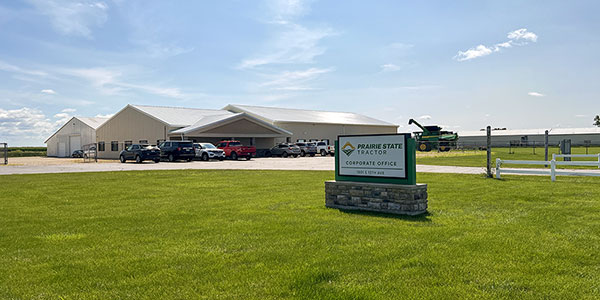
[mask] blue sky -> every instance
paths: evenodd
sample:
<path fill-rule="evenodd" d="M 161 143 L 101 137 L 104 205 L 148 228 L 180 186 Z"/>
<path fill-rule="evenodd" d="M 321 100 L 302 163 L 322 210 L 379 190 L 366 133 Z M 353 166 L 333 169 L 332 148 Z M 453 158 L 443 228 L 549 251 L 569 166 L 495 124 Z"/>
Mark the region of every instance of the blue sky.
<path fill-rule="evenodd" d="M 229 103 L 326 110 L 358 112 L 403 126 L 400 131 L 409 132 L 417 129 L 406 125 L 409 118 L 416 118 L 427 124 L 440 124 L 454 131 L 477 130 L 489 124 L 495 127 L 526 128 L 591 127 L 593 116 L 600 113 L 599 89 L 600 21 L 596 14 L 600 9 L 600 2 L 594 1 L 278 1 L 149 1 L 101 0 L 83 1 L 29 0 L 0 2 L 0 142 L 8 141 L 11 145 L 38 145 L 71 116 L 111 115 L 129 103 L 220 109 Z"/>

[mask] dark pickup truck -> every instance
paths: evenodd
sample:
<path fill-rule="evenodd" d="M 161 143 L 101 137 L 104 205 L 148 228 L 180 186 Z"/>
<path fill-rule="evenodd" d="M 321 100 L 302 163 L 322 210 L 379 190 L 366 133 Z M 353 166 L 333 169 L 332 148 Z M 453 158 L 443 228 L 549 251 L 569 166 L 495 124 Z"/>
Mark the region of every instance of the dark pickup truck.
<path fill-rule="evenodd" d="M 144 144 L 133 144 L 128 147 L 120 152 L 119 158 L 121 163 L 125 163 L 128 160 L 135 160 L 137 164 L 146 160 L 150 160 L 156 163 L 160 162 L 160 151 L 157 147 Z"/>

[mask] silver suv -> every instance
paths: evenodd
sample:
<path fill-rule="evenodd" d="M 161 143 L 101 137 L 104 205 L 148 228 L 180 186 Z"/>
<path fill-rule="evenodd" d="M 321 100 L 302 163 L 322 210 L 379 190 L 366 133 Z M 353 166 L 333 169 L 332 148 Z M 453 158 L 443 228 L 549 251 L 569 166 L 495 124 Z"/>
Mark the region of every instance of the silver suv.
<path fill-rule="evenodd" d="M 285 158 L 289 156 L 298 157 L 301 153 L 300 147 L 297 146 L 293 144 L 282 143 L 277 145 L 270 149 L 270 152 L 271 156 L 278 156 L 283 157 Z"/>
<path fill-rule="evenodd" d="M 208 161 L 210 159 L 217 159 L 221 161 L 225 159 L 225 153 L 223 150 L 216 148 L 213 144 L 209 143 L 194 143 L 195 157 L 200 159 L 204 161 Z"/>

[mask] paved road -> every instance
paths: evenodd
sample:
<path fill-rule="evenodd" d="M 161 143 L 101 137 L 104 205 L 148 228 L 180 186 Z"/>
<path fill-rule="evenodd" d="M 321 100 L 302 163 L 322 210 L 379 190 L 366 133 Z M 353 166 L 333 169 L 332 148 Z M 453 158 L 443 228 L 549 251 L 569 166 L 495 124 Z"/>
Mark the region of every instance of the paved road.
<path fill-rule="evenodd" d="M 323 170 L 334 171 L 334 157 L 319 157 L 289 158 L 263 158 L 253 159 L 249 161 L 244 160 L 234 161 L 229 160 L 223 161 L 212 161 L 208 162 L 196 161 L 188 163 L 186 162 L 174 162 L 176 163 L 162 162 L 157 164 L 152 162 L 145 162 L 141 164 L 131 163 L 108 162 L 102 163 L 74 163 L 71 161 L 67 161 L 63 164 L 40 165 L 0 166 L 0 175 L 21 174 L 60 173 L 85 172 L 125 171 L 148 170 L 169 170 L 192 169 L 234 169 L 257 170 Z M 477 174 L 484 174 L 486 169 L 477 167 L 436 166 L 430 165 L 417 165 L 417 172 L 436 173 Z M 597 172 L 600 176 L 600 170 L 569 170 L 575 173 L 580 172 Z"/>

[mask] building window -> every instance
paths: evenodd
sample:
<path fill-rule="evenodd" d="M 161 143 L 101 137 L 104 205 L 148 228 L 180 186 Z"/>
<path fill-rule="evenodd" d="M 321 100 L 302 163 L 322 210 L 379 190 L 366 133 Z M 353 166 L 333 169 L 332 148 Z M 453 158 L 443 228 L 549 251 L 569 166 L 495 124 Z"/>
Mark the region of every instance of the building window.
<path fill-rule="evenodd" d="M 306 140 L 304 139 L 297 139 L 297 142 L 306 142 Z"/>
<path fill-rule="evenodd" d="M 132 141 L 125 141 L 124 144 L 124 149 L 126 149 L 128 147 L 132 145 Z"/>
<path fill-rule="evenodd" d="M 98 151 L 100 151 L 104 152 L 105 150 L 105 142 L 101 141 L 103 142 L 99 142 L 98 145 Z"/>
<path fill-rule="evenodd" d="M 148 144 L 148 140 L 139 140 L 139 143 L 142 144 Z"/>
<path fill-rule="evenodd" d="M 291 137 L 286 137 L 286 143 L 291 143 Z"/>
<path fill-rule="evenodd" d="M 118 151 L 118 141 L 111 141 L 111 151 Z"/>

